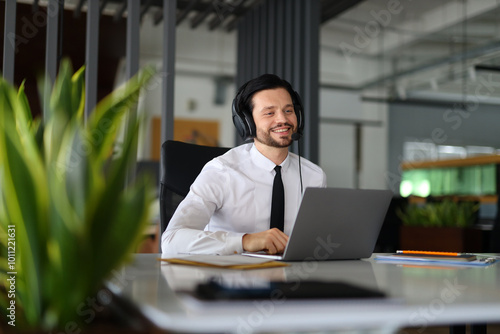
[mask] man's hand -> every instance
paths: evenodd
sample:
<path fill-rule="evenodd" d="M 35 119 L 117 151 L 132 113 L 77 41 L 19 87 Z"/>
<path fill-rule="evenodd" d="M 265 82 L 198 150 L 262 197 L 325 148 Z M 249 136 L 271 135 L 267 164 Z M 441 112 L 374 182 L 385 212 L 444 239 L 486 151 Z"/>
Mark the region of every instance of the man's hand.
<path fill-rule="evenodd" d="M 252 252 L 261 251 L 265 251 L 270 254 L 276 254 L 283 253 L 285 248 L 288 241 L 288 236 L 278 229 L 277 228 L 274 228 L 261 232 L 250 234 L 245 234 L 242 239 L 242 245 L 244 250 Z"/>

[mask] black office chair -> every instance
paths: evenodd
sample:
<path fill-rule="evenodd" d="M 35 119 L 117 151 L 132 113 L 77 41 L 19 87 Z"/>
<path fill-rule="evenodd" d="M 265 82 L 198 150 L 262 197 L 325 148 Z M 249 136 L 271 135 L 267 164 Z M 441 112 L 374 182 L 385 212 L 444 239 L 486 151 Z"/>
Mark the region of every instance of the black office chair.
<path fill-rule="evenodd" d="M 160 235 L 164 232 L 179 203 L 183 200 L 188 193 L 191 185 L 194 181 L 206 163 L 214 158 L 223 154 L 229 150 L 229 148 L 203 146 L 176 141 L 168 140 L 162 144 L 161 151 L 160 201 Z"/>

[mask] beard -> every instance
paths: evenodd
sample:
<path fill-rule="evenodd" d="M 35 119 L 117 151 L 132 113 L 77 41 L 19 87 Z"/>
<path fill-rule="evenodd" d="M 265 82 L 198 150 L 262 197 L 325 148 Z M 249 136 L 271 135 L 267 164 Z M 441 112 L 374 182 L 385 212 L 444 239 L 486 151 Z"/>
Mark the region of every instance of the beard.
<path fill-rule="evenodd" d="M 290 137 L 285 137 L 281 138 L 278 140 L 274 139 L 271 134 L 271 130 L 266 131 L 259 129 L 257 129 L 257 131 L 255 139 L 259 142 L 265 145 L 272 147 L 281 148 L 285 148 L 291 146 L 291 145 L 293 141 Z M 284 124 L 289 126 L 292 128 L 294 127 L 289 124 Z"/>

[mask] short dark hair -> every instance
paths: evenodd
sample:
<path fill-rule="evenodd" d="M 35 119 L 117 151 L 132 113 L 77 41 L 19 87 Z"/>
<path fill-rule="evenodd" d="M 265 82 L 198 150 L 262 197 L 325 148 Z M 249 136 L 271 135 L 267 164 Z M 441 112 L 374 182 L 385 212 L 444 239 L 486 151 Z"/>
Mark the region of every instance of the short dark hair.
<path fill-rule="evenodd" d="M 255 93 L 264 90 L 282 88 L 286 89 L 290 95 L 293 101 L 294 99 L 295 92 L 290 83 L 276 75 L 272 74 L 264 74 L 250 80 L 246 83 L 240 87 L 236 96 L 237 101 L 236 101 L 238 109 L 243 112 L 247 112 L 248 116 L 252 116 L 253 104 L 252 99 Z"/>

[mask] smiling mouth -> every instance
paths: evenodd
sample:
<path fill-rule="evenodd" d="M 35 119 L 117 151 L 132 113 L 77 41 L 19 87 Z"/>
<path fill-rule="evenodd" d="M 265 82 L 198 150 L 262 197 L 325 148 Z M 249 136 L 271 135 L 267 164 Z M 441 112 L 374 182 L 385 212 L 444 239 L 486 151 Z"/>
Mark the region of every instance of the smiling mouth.
<path fill-rule="evenodd" d="M 284 128 L 280 129 L 272 130 L 272 132 L 280 134 L 278 133 L 286 133 L 291 129 L 289 128 Z"/>
<path fill-rule="evenodd" d="M 271 132 L 275 133 L 279 135 L 283 134 L 287 134 L 291 132 L 293 130 L 293 126 L 292 125 L 287 123 L 282 123 L 284 124 L 279 124 L 273 128 L 272 127 Z"/>

